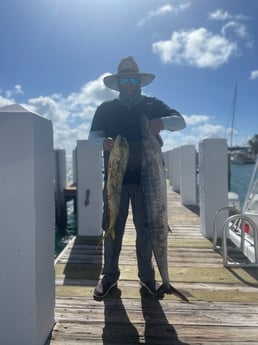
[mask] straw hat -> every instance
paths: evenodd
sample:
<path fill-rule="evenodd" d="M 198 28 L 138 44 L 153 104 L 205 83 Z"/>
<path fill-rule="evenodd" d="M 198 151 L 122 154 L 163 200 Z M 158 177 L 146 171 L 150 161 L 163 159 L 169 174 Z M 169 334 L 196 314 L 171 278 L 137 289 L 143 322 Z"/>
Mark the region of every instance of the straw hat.
<path fill-rule="evenodd" d="M 119 78 L 123 77 L 124 76 L 136 76 L 140 81 L 140 86 L 143 87 L 151 83 L 155 77 L 155 75 L 147 73 L 143 73 L 139 72 L 139 70 L 138 66 L 134 60 L 133 57 L 129 56 L 129 57 L 122 59 L 119 65 L 118 64 L 117 74 L 106 76 L 103 80 L 105 85 L 109 88 L 114 90 L 119 91 L 118 82 Z"/>

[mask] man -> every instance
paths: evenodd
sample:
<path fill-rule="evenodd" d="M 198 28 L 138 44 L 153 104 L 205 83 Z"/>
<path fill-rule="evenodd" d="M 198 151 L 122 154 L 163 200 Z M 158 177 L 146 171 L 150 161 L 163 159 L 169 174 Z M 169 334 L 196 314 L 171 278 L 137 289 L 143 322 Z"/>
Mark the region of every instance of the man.
<path fill-rule="evenodd" d="M 107 181 L 109 155 L 114 143 L 115 138 L 119 135 L 127 139 L 129 146 L 129 157 L 123 181 L 118 218 L 115 225 L 115 239 L 108 235 L 104 242 L 104 258 L 103 277 L 98 283 L 94 291 L 94 297 L 100 299 L 108 295 L 111 289 L 116 286 L 120 274 L 118 262 L 121 249 L 123 236 L 130 202 L 132 207 L 133 219 L 136 230 L 136 250 L 140 285 L 146 289 L 153 296 L 158 288 L 152 263 L 152 249 L 145 223 L 144 216 L 143 194 L 141 186 L 141 139 L 141 116 L 146 114 L 154 134 L 159 136 L 160 131 L 164 129 L 173 131 L 182 129 L 186 126 L 183 117 L 175 110 L 170 108 L 160 100 L 142 95 L 141 88 L 151 83 L 155 76 L 152 74 L 139 72 L 138 66 L 132 57 L 121 59 L 117 74 L 106 76 L 103 83 L 109 88 L 120 92 L 116 99 L 102 103 L 97 109 L 94 116 L 89 137 L 90 142 L 104 149 L 104 158 L 105 182 Z M 106 187 L 105 183 L 103 195 L 104 206 L 103 219 L 103 229 L 107 230 L 109 222 Z"/>

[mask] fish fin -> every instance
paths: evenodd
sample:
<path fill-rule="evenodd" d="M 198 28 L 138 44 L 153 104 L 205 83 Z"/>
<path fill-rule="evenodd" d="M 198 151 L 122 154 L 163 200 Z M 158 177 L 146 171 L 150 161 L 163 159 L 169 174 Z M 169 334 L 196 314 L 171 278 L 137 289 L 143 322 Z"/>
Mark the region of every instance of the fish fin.
<path fill-rule="evenodd" d="M 104 236 L 102 235 L 101 234 L 100 239 L 97 244 L 96 247 L 96 251 L 99 247 L 99 246 L 103 244 L 104 240 Z"/>
<path fill-rule="evenodd" d="M 96 247 L 97 250 L 98 248 L 101 244 L 103 244 L 104 241 L 109 234 L 110 234 L 113 240 L 115 239 L 115 231 L 113 227 L 109 228 L 108 229 L 103 236 L 102 234 L 101 237 Z"/>
<path fill-rule="evenodd" d="M 167 285 L 163 284 L 162 284 L 157 291 L 158 291 L 158 293 L 162 292 L 168 294 L 173 294 L 177 296 L 183 300 L 184 301 L 188 303 L 189 303 L 189 301 L 187 297 L 182 293 L 170 284 Z"/>
<path fill-rule="evenodd" d="M 105 239 L 108 235 L 112 235 L 111 236 L 114 241 L 115 237 L 115 231 L 113 226 L 112 226 L 108 228 L 105 233 L 104 238 Z"/>

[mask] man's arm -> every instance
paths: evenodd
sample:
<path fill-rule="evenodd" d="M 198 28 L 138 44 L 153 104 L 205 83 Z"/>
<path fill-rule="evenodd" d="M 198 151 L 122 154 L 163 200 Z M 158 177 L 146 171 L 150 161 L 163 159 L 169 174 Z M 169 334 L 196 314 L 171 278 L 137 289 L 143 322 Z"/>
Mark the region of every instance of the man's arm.
<path fill-rule="evenodd" d="M 105 139 L 103 131 L 90 131 L 88 139 L 89 143 L 94 146 L 99 148 L 101 151 L 103 147 L 104 138 Z"/>
<path fill-rule="evenodd" d="M 166 117 L 162 117 L 161 120 L 163 124 L 163 129 L 169 130 L 171 131 L 175 131 L 183 129 L 187 126 L 186 125 L 184 118 L 179 114 L 177 115 L 168 116 Z"/>
<path fill-rule="evenodd" d="M 160 124 L 158 125 L 156 122 L 156 127 L 154 124 L 154 130 L 155 134 L 159 133 L 159 130 L 163 130 L 164 129 L 172 131 L 175 131 L 183 129 L 187 126 L 184 119 L 180 113 L 176 110 L 171 108 L 163 102 L 161 100 L 154 98 L 152 98 L 150 102 L 147 98 L 148 103 L 146 104 L 150 104 L 150 112 L 152 120 L 151 121 L 151 127 L 152 125 L 152 121 L 155 121 L 154 122 L 159 120 Z"/>
<path fill-rule="evenodd" d="M 178 115 L 175 115 L 164 117 L 152 119 L 150 122 L 150 124 L 155 134 L 159 134 L 160 131 L 166 129 L 166 130 L 175 131 L 180 130 L 186 127 L 186 124 L 184 119 L 180 114 L 176 114 Z"/>
<path fill-rule="evenodd" d="M 88 141 L 89 141 L 91 145 L 93 145 L 99 149 L 99 150 L 110 151 L 111 151 L 114 145 L 114 139 L 109 137 L 108 138 L 104 137 L 104 135 L 103 131 L 91 131 L 89 134 L 89 136 Z"/>

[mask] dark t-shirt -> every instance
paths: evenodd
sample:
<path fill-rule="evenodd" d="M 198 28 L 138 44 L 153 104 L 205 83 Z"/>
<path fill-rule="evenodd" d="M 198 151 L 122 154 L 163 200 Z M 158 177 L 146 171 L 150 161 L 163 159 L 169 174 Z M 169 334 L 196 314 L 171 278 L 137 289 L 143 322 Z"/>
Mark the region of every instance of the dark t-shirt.
<path fill-rule="evenodd" d="M 115 139 L 119 134 L 127 139 L 129 146 L 129 157 L 126 171 L 124 177 L 124 184 L 140 184 L 142 155 L 141 144 L 141 116 L 145 114 L 149 120 L 157 118 L 175 115 L 180 115 L 177 111 L 170 108 L 161 101 L 155 98 L 144 96 L 142 96 L 140 102 L 129 108 L 118 99 L 116 99 L 102 103 L 97 109 L 94 116 L 91 128 L 91 131 L 102 131 L 105 137 L 110 137 Z M 107 177 L 109 152 L 105 151 L 104 154 L 105 180 Z"/>

